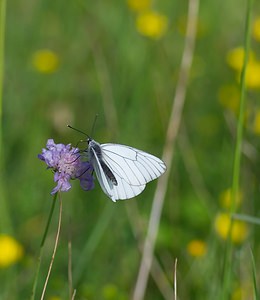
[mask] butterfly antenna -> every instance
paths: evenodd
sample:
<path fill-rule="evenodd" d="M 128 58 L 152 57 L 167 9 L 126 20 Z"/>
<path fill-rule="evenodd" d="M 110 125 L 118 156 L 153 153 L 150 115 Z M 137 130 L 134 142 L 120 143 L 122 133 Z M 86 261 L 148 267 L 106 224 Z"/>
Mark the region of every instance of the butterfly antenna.
<path fill-rule="evenodd" d="M 80 133 L 81 133 L 89 138 L 90 138 L 90 136 L 84 132 L 78 129 L 71 126 L 72 125 L 67 125 L 67 127 L 76 131 Z"/>
<path fill-rule="evenodd" d="M 93 134 L 96 123 L 98 116 L 98 114 L 96 114 L 95 117 L 92 127 L 91 132 L 91 136 L 93 136 Z"/>

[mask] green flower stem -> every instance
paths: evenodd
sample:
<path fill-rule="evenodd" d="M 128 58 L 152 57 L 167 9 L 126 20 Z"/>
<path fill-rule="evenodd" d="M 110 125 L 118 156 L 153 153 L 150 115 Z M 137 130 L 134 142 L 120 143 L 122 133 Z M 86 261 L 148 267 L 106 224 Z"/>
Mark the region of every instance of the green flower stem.
<path fill-rule="evenodd" d="M 5 38 L 5 31 L 6 9 L 6 0 L 0 0 L 0 231 L 5 232 L 12 233 L 12 224 L 10 216 L 8 209 L 7 200 L 5 190 L 4 177 L 5 179 L 4 169 L 5 171 L 4 164 L 3 138 L 3 122 L 2 118 L 3 114 L 2 110 L 3 106 L 3 89 L 4 83 L 3 85 L 4 79 L 4 60 Z"/>
<path fill-rule="evenodd" d="M 244 47 L 245 49 L 245 53 L 240 83 L 240 100 L 238 122 L 237 130 L 236 135 L 236 142 L 234 154 L 233 172 L 232 183 L 231 204 L 230 213 L 231 217 L 236 211 L 236 198 L 238 194 L 239 190 L 240 173 L 241 155 L 243 136 L 244 119 L 245 111 L 246 87 L 246 72 L 249 54 L 250 46 L 251 21 L 252 17 L 252 12 L 253 0 L 247 0 L 246 22 Z M 233 223 L 233 218 L 231 218 L 231 226 L 230 224 L 228 239 L 226 244 L 226 248 L 224 260 L 223 279 L 223 284 L 222 295 L 221 299 L 230 299 L 230 290 L 232 278 L 231 279 L 232 269 L 232 253 L 233 248 L 232 244 L 231 235 Z"/>
<path fill-rule="evenodd" d="M 42 259 L 43 249 L 46 238 L 49 228 L 53 214 L 57 198 L 58 193 L 55 193 L 52 204 L 48 219 L 43 236 L 40 246 L 40 251 L 37 264 L 36 272 L 33 284 L 33 286 L 30 300 L 34 300 L 35 298 L 36 289 L 38 281 L 39 273 L 40 268 Z"/>
<path fill-rule="evenodd" d="M 256 270 L 256 266 L 254 256 L 251 248 L 250 250 L 251 258 L 252 270 L 253 286 L 254 287 L 253 290 L 254 290 L 253 297 L 254 300 L 258 300 L 259 298 L 258 286 L 257 282 L 257 278 L 256 274 L 257 274 Z"/>
<path fill-rule="evenodd" d="M 4 65 L 4 50 L 5 32 L 5 28 L 6 10 L 6 0 L 0 0 L 0 118 L 2 121 L 2 106 L 3 88 L 3 83 Z"/>

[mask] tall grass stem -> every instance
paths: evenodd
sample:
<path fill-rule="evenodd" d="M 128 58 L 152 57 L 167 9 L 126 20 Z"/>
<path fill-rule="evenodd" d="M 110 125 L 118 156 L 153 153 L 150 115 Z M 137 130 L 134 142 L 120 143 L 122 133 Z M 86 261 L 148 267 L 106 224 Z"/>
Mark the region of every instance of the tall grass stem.
<path fill-rule="evenodd" d="M 231 216 L 236 212 L 236 199 L 239 192 L 240 171 L 241 165 L 241 156 L 243 137 L 243 132 L 245 113 L 246 87 L 246 73 L 249 54 L 250 48 L 250 40 L 251 26 L 252 12 L 253 0 L 248 0 L 247 3 L 246 18 L 245 29 L 244 48 L 245 52 L 242 70 L 240 80 L 240 97 L 239 112 L 235 146 L 233 167 L 232 184 L 231 202 L 230 215 Z M 223 280 L 223 284 L 222 295 L 221 299 L 229 299 L 230 295 L 232 267 L 232 254 L 233 250 L 231 236 L 232 229 L 233 223 L 233 219 L 231 218 L 231 223 L 230 225 L 228 239 L 227 239 L 225 255 L 224 259 Z"/>
<path fill-rule="evenodd" d="M 56 253 L 57 248 L 60 234 L 61 227 L 62 213 L 62 200 L 59 192 L 59 201 L 60 205 L 59 212 L 58 226 L 57 231 L 54 248 L 51 260 L 48 271 L 44 285 L 41 297 L 40 299 L 43 300 L 44 298 L 47 286 L 51 272 L 54 260 Z"/>
<path fill-rule="evenodd" d="M 12 223 L 7 203 L 7 199 L 5 189 L 5 176 L 4 169 L 5 171 L 4 161 L 3 134 L 3 101 L 4 79 L 4 63 L 5 41 L 5 34 L 6 12 L 6 0 L 0 0 L 0 228 L 1 232 L 7 232 L 12 233 L 13 229 L 12 228 Z"/>
<path fill-rule="evenodd" d="M 167 189 L 172 163 L 175 141 L 179 131 L 186 94 L 188 84 L 188 80 L 194 54 L 198 15 L 199 9 L 199 0 L 189 0 L 188 14 L 185 41 L 179 75 L 169 121 L 166 135 L 166 139 L 162 157 L 167 167 L 167 171 L 163 176 L 159 178 L 156 190 L 154 196 L 150 215 L 147 233 L 145 238 L 143 251 L 136 283 L 134 290 L 133 297 L 134 300 L 140 300 L 144 299 L 145 293 L 152 264 L 155 244 L 160 222 L 162 210 Z"/>
<path fill-rule="evenodd" d="M 255 259 L 251 248 L 250 250 L 251 258 L 252 270 L 253 286 L 254 287 L 253 294 L 253 300 L 258 300 L 259 298 L 258 286 L 257 281 L 257 276 L 255 260 Z"/>
<path fill-rule="evenodd" d="M 0 0 L 0 118 L 2 121 L 3 97 L 3 90 L 4 72 L 4 60 L 5 40 L 5 30 L 6 10 L 6 0 Z M 2 130 L 2 125 L 1 128 Z"/>
<path fill-rule="evenodd" d="M 45 242 L 46 238 L 49 228 L 53 214 L 57 198 L 58 193 L 55 193 L 52 203 L 52 204 L 48 218 L 44 232 L 42 240 L 41 240 L 39 257 L 38 258 L 36 272 L 33 284 L 33 286 L 30 300 L 34 300 L 35 298 L 36 289 L 38 281 L 39 273 L 40 268 L 42 259 L 43 249 Z"/>

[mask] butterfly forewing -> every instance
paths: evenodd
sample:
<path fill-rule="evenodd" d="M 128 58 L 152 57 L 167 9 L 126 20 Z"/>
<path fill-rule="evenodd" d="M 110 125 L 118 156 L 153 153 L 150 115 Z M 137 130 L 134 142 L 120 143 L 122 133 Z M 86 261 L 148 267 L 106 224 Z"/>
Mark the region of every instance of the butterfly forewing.
<path fill-rule="evenodd" d="M 96 174 L 98 180 L 104 193 L 108 195 L 110 198 L 112 195 L 111 190 L 113 187 L 113 183 L 108 180 L 102 168 L 98 158 L 94 150 L 93 151 L 93 158 L 91 161 L 92 164 Z"/>
<path fill-rule="evenodd" d="M 150 154 L 132 147 L 116 144 L 102 144 L 101 147 L 103 160 L 118 176 L 122 178 L 131 185 L 143 185 L 154 179 L 158 178 L 162 174 L 165 172 L 166 168 L 165 164 L 158 158 Z"/>

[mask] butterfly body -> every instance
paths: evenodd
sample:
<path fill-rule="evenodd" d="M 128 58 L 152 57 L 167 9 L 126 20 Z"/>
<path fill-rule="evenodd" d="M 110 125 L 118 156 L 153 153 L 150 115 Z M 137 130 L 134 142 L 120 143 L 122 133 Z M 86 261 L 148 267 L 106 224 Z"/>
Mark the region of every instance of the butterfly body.
<path fill-rule="evenodd" d="M 142 192 L 148 182 L 157 178 L 165 172 L 166 167 L 163 161 L 156 157 L 150 154 L 132 147 L 124 145 L 108 143 L 109 144 L 100 144 L 89 138 L 88 141 L 88 151 L 89 161 L 93 166 L 98 180 L 102 189 L 112 200 L 112 201 L 128 199 L 136 196 Z"/>
<path fill-rule="evenodd" d="M 100 165 L 107 178 L 107 179 L 111 181 L 113 185 L 117 185 L 117 182 L 115 177 L 113 173 L 103 160 L 102 157 L 102 152 L 101 145 L 92 139 L 88 139 L 88 143 L 89 147 L 88 148 L 88 152 L 90 163 L 92 163 L 97 174 L 97 172 L 95 168 L 95 160 L 98 159 L 100 163 Z"/>

